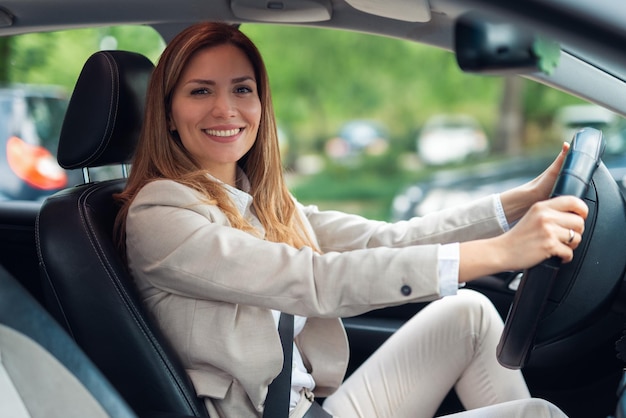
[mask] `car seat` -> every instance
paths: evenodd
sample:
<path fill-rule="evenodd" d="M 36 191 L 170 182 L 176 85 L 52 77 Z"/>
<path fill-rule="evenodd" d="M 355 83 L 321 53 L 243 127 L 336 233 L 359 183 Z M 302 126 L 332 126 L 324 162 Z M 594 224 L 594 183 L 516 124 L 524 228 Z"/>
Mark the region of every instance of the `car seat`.
<path fill-rule="evenodd" d="M 15 418 L 27 417 L 34 418 L 102 418 L 106 417 L 131 418 L 136 416 L 112 386 L 63 329 L 45 310 L 4 268 L 0 266 L 0 416 Z"/>
<path fill-rule="evenodd" d="M 93 182 L 86 177 L 86 183 L 55 193 L 43 203 L 36 224 L 37 248 L 47 307 L 139 415 L 161 413 L 177 416 L 208 416 L 204 403 L 197 397 L 190 380 L 174 352 L 143 307 L 130 276 L 113 240 L 113 225 L 118 209 L 112 195 L 124 189 L 125 178 Z M 130 162 L 138 138 L 143 117 L 146 88 L 154 65 L 144 56 L 126 51 L 99 51 L 87 60 L 75 86 L 63 124 L 57 157 L 62 167 L 90 172 L 90 168 L 126 164 Z"/>

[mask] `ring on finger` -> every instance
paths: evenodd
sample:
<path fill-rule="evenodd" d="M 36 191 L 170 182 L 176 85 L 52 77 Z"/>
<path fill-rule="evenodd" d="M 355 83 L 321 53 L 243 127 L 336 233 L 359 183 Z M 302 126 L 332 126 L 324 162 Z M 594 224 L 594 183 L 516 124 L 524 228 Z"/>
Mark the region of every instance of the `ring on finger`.
<path fill-rule="evenodd" d="M 567 243 L 567 244 L 571 244 L 575 236 L 575 232 L 571 229 L 569 229 L 569 237 Z"/>

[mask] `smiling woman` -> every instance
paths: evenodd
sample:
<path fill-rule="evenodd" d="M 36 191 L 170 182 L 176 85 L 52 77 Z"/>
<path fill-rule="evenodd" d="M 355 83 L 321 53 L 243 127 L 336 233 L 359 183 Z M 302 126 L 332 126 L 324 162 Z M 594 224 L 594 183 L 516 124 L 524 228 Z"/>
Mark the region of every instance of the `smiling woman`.
<path fill-rule="evenodd" d="M 569 261 L 579 241 L 586 208 L 580 199 L 564 196 L 545 202 L 568 149 L 565 145 L 553 164 L 531 183 L 426 219 L 414 218 L 403 224 L 386 224 L 335 211 L 326 212 L 299 204 L 289 193 L 282 174 L 276 126 L 264 63 L 254 44 L 234 26 L 208 22 L 190 26 L 171 41 L 156 66 L 148 87 L 146 116 L 126 189 L 116 195 L 122 206 L 116 221 L 118 237 L 143 301 L 183 360 L 197 391 L 211 414 L 244 417 L 275 417 L 279 407 L 294 417 L 371 415 L 375 414 L 432 416 L 446 393 L 455 387 L 467 411 L 463 416 L 495 417 L 531 411 L 537 416 L 564 416 L 558 408 L 547 402 L 531 398 L 521 373 L 501 367 L 495 360 L 495 346 L 503 323 L 492 303 L 477 293 L 457 290 L 459 282 L 469 282 L 485 274 L 530 266 L 545 258 L 546 252 Z M 357 315 L 380 307 L 434 299 L 344 382 L 348 348 L 340 317 Z M 554 232 L 574 229 L 575 239 L 564 244 Z M 277 390 L 285 400 L 282 406 L 270 402 Z M 443 376 L 436 385 L 431 383 L 431 369 Z M 282 335 L 284 322 L 291 323 L 291 334 Z M 479 256 L 483 252 L 495 253 L 491 260 Z M 313 396 L 326 397 L 322 408 Z M 216 350 L 205 350 L 210 341 Z"/>
<path fill-rule="evenodd" d="M 190 111 L 173 116 L 173 93 L 184 65 L 157 75 L 163 82 L 146 120 L 125 109 L 140 109 L 151 65 L 121 78 L 144 90 L 117 96 L 113 62 L 128 62 L 123 51 L 99 53 L 105 76 L 90 78 L 78 106 L 85 116 L 68 119 L 77 141 L 68 143 L 72 156 L 88 139 L 125 152 L 117 163 L 127 163 L 143 121 L 157 145 L 162 172 L 141 164 L 141 147 L 129 179 L 101 182 L 90 166 L 90 183 L 64 190 L 40 206 L 39 202 L 0 202 L 0 260 L 63 322 L 140 416 L 159 410 L 177 416 L 207 416 L 206 399 L 212 416 L 223 417 L 229 400 L 259 418 L 265 388 L 283 363 L 276 324 L 277 312 L 295 312 L 297 337 L 295 383 L 327 399 L 326 409 L 344 417 L 343 405 L 366 403 L 360 389 L 367 386 L 374 397 L 405 393 L 428 418 L 455 413 L 482 401 L 481 385 L 449 372 L 454 355 L 444 356 L 443 366 L 410 367 L 395 361 L 421 353 L 437 355 L 466 346 L 423 335 L 449 329 L 452 337 L 464 335 L 484 318 L 497 325 L 508 312 L 521 277 L 519 260 L 470 282 L 456 295 L 425 303 L 443 294 L 438 285 L 447 282 L 449 269 L 438 270 L 457 240 L 464 249 L 477 216 L 503 236 L 518 237 L 457 261 L 497 262 L 500 247 L 521 259 L 540 252 L 519 229 L 538 230 L 521 221 L 504 234 L 496 205 L 487 204 L 479 211 L 453 208 L 417 219 L 424 202 L 444 203 L 508 189 L 537 176 L 553 160 L 565 138 L 553 118 L 562 107 L 589 101 L 624 117 L 626 113 L 625 15 L 616 2 L 581 2 L 576 0 L 511 2 L 451 0 L 419 1 L 420 18 L 415 0 L 288 0 L 269 3 L 257 0 L 206 1 L 188 0 L 61 0 L 53 1 L 3 0 L 0 9 L 0 42 L 11 55 L 0 60 L 14 82 L 62 85 L 69 94 L 84 60 L 99 47 L 139 51 L 155 63 L 166 42 L 179 53 L 176 35 L 200 21 L 228 22 L 253 38 L 267 62 L 280 130 L 285 133 L 289 168 L 308 168 L 287 175 L 301 206 L 283 186 L 276 130 L 265 78 L 255 73 L 252 87 L 235 70 L 225 84 L 213 74 L 194 76 L 197 99 L 183 89 L 176 104 Z M 567 264 L 580 275 L 572 287 L 577 304 L 566 300 L 551 318 L 569 331 L 536 348 L 522 372 L 531 394 L 555 404 L 571 418 L 602 418 L 615 414 L 615 393 L 624 365 L 615 355 L 615 341 L 622 337 L 624 239 L 618 227 L 624 210 L 606 211 L 605 199 L 583 232 L 605 261 L 600 271 L 592 256 Z M 483 77 L 461 73 L 455 60 L 454 26 L 469 10 L 497 16 L 527 32 L 553 38 L 562 45 L 557 68 L 551 73 Z M 438 170 L 432 177 L 417 154 L 415 144 L 427 119 L 436 114 L 469 114 L 477 120 L 488 138 L 488 155 L 477 155 L 468 170 Z M 230 85 L 231 101 L 209 107 L 240 115 L 238 100 L 254 92 L 261 102 L 257 139 L 235 166 L 234 188 L 230 185 L 232 163 L 227 175 L 196 172 L 204 165 L 183 144 L 200 156 L 210 144 L 212 165 L 219 146 L 232 147 L 250 129 L 244 118 L 222 124 L 204 106 L 217 86 Z M 340 165 L 323 154 L 327 141 L 340 135 L 342 124 L 354 120 L 374 121 L 386 125 L 385 147 Z M 111 242 L 112 221 L 119 207 L 111 195 L 133 185 L 139 172 L 151 176 L 129 218 L 128 252 L 133 280 Z M 376 221 L 333 211 L 341 198 L 350 203 L 343 211 L 356 211 L 357 204 L 381 196 L 388 205 L 404 181 L 414 184 L 404 196 L 402 221 L 386 223 L 387 213 L 376 211 Z M 603 158 L 610 175 L 594 178 L 594 191 L 612 190 L 610 202 L 622 202 L 614 180 L 624 177 L 623 147 L 608 148 Z M 379 359 L 377 371 L 419 370 L 407 391 L 360 385 Z M 567 225 L 552 228 L 554 249 L 568 253 L 580 240 L 580 226 L 567 215 Z M 174 336 L 180 356 L 163 348 L 149 339 L 154 319 Z M 438 239 L 426 229 L 441 224 L 457 226 L 459 217 L 467 221 L 467 235 Z M 189 384 L 182 400 L 180 388 L 187 382 L 184 367 L 172 379 L 163 372 L 179 360 L 203 363 L 186 369 L 196 386 Z M 416 326 L 415 318 L 431 318 L 442 307 L 449 326 Z M 52 301 L 42 296 L 41 271 L 56 278 Z M 608 142 L 623 143 L 622 119 L 603 133 Z M 488 338 L 461 351 L 475 359 L 473 348 L 491 346 L 499 327 L 489 327 Z M 35 149 L 22 133 L 23 142 L 9 141 L 12 155 Z M 147 326 L 128 337 L 122 330 L 135 325 L 145 306 Z M 110 142 L 90 116 L 116 127 Z M 501 129 L 509 125 L 520 129 L 511 142 Z M 109 98 L 125 97 L 118 107 L 102 108 Z M 81 153 L 81 169 L 95 162 Z M 111 163 L 96 149 L 97 164 Z M 197 325 L 191 337 L 175 338 Z M 398 346 L 408 347 L 405 355 L 396 355 Z M 601 239 L 607 231 L 615 234 L 613 240 Z M 400 380 L 372 377 L 376 383 Z M 604 287 L 607 303 L 597 301 Z M 594 199 L 585 199 L 592 215 Z M 103 95 L 92 91 L 111 86 Z M 496 355 L 485 352 L 490 365 Z M 597 286 L 615 280 L 615 287 Z M 422 350 L 424 340 L 436 342 Z M 109 27 L 132 22 L 133 27 Z M 246 416 L 238 409 L 229 416 Z M 42 382 L 50 376 L 39 370 Z M 594 316 L 577 315 L 588 309 Z M 404 335 L 410 343 L 396 343 Z"/>

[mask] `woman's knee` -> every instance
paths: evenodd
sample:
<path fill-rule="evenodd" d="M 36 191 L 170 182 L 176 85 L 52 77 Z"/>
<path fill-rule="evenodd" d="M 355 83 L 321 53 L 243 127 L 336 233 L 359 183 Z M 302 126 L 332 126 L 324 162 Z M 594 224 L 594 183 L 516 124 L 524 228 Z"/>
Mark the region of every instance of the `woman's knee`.
<path fill-rule="evenodd" d="M 492 302 L 484 295 L 479 292 L 467 289 L 461 289 L 456 296 L 444 298 L 445 301 L 451 305 L 452 312 L 459 317 L 466 318 L 474 318 L 480 321 L 492 321 L 501 322 L 502 319 Z"/>
<path fill-rule="evenodd" d="M 566 414 L 553 404 L 545 400 L 536 398 L 531 398 L 506 402 L 481 408 L 466 411 L 451 415 L 447 415 L 446 418 L 499 418 L 503 417 L 514 418 L 524 418 L 528 417 L 539 418 L 567 418 Z"/>
<path fill-rule="evenodd" d="M 456 296 L 451 296 L 446 298 L 445 303 L 450 306 L 444 308 L 449 310 L 449 314 L 453 316 L 455 321 L 460 326 L 466 330 L 471 330 L 474 337 L 481 341 L 487 333 L 502 333 L 503 322 L 498 312 L 492 303 L 487 297 L 480 293 L 469 289 L 461 289 Z"/>
<path fill-rule="evenodd" d="M 511 413 L 503 416 L 509 416 L 519 418 L 527 417 L 546 418 L 567 418 L 566 414 L 556 406 L 550 402 L 543 399 L 535 398 L 513 401 L 502 404 L 510 409 Z"/>

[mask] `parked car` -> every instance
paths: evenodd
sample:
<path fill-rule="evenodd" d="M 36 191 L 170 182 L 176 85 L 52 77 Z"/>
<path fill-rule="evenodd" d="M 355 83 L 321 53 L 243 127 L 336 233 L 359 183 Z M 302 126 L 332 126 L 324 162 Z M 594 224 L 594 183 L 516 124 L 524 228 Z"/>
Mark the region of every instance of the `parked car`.
<path fill-rule="evenodd" d="M 0 88 L 0 200 L 41 200 L 55 192 L 81 181 L 83 176 L 78 172 L 70 172 L 62 169 L 56 161 L 56 155 L 62 119 L 68 102 L 67 94 L 62 88 L 49 86 L 16 85 L 8 87 Z"/>
<path fill-rule="evenodd" d="M 379 36 L 456 52 L 455 26 L 467 12 L 486 12 L 490 20 L 496 16 L 529 34 L 536 32 L 561 44 L 554 55 L 544 48 L 510 51 L 510 44 L 494 45 L 494 53 L 471 71 L 493 75 L 515 73 L 626 115 L 626 64 L 622 47 L 626 42 L 626 19 L 620 2 L 583 2 L 575 0 L 513 2 L 438 0 L 408 2 L 403 0 L 262 1 L 130 0 L 65 0 L 49 1 L 3 0 L 0 7 L 0 37 L 99 26 L 104 34 L 111 25 L 133 24 L 155 29 L 167 43 L 175 33 L 200 20 L 227 21 L 245 28 L 252 25 L 317 27 L 321 31 L 347 30 L 365 33 L 362 43 L 372 42 Z M 117 208 L 110 195 L 124 186 L 124 179 L 67 187 L 41 202 L 0 202 L 0 264 L 48 310 L 107 379 L 105 388 L 119 393 L 137 416 L 209 416 L 170 346 L 143 307 L 111 236 L 112 224 Z M 600 169 L 586 198 L 593 210 L 585 234 L 585 242 L 565 276 L 567 286 L 557 286 L 558 294 L 550 293 L 550 310 L 538 327 L 539 340 L 531 341 L 532 354 L 522 370 L 532 395 L 553 401 L 572 418 L 603 418 L 616 413 L 617 393 L 626 357 L 622 335 L 625 318 L 623 283 L 626 266 L 624 200 L 615 191 L 615 177 Z M 350 373 L 425 304 L 412 304 L 382 309 L 344 319 L 351 350 Z M 524 287 L 519 285 L 521 272 L 507 271 L 467 284 L 492 300 L 504 319 Z M 420 69 L 429 64 L 412 57 L 410 47 L 400 56 L 390 56 L 386 65 L 412 60 L 416 69 L 405 77 L 420 77 Z M 281 61 L 275 65 L 282 65 L 310 45 L 285 46 L 289 39 L 280 39 Z M 71 50 L 85 39 L 77 35 L 47 49 L 47 53 Z M 452 391 L 437 413 L 457 412 L 461 406 Z M 523 156 L 520 165 L 543 165 L 543 157 Z M 55 381 L 42 369 L 33 368 L 38 382 Z M 388 89 L 392 95 L 406 94 L 403 83 Z M 31 322 L 28 312 L 17 310 L 11 316 Z M 326 50 L 319 50 L 319 60 L 327 64 Z M 94 134 L 100 126 L 86 126 L 85 133 Z M 528 53 L 539 49 L 546 53 L 542 58 Z M 92 86 L 95 90 L 112 86 L 103 82 Z M 136 45 L 138 38 L 117 45 Z M 114 409 L 106 409 L 109 416 L 117 416 Z M 446 81 L 446 73 L 439 72 L 437 77 Z M 37 391 L 37 397 L 46 396 L 45 391 Z M 54 342 L 67 347 L 63 339 Z M 140 125 L 140 116 L 131 121 Z M 489 55 L 488 49 L 475 50 Z M 353 52 L 347 49 L 341 59 Z"/>
<path fill-rule="evenodd" d="M 580 104 L 578 105 L 570 105 L 560 109 L 556 117 L 556 122 L 560 129 L 560 135 L 564 138 L 572 138 L 577 130 L 586 127 L 591 127 L 606 131 L 608 131 L 609 135 L 614 134 L 611 131 L 621 117 L 613 111 L 597 105 L 591 104 Z"/>
<path fill-rule="evenodd" d="M 427 165 L 439 165 L 463 161 L 471 157 L 484 156 L 489 150 L 489 143 L 485 131 L 474 117 L 464 114 L 447 114 L 445 115 L 435 115 L 428 119 L 420 131 L 417 141 L 417 152 L 422 162 Z"/>
<path fill-rule="evenodd" d="M 388 129 L 380 122 L 368 120 L 352 120 L 342 125 L 337 136 L 328 140 L 325 145 L 325 153 L 332 159 L 338 161 L 349 161 L 364 155 L 380 155 L 386 152 L 389 146 Z"/>
<path fill-rule="evenodd" d="M 396 220 L 408 219 L 414 216 L 423 216 L 431 212 L 467 202 L 491 194 L 501 192 L 522 184 L 534 178 L 548 166 L 555 155 L 541 155 L 530 157 L 517 157 L 481 162 L 462 167 L 439 170 L 421 180 L 402 189 L 393 199 L 391 209 L 391 219 Z M 592 127 L 602 130 L 606 145 L 603 160 L 619 186 L 626 194 L 626 131 L 624 118 L 605 108 L 591 104 L 567 106 L 560 110 L 556 118 L 558 129 L 564 140 L 571 140 L 575 132 L 585 127 Z"/>
<path fill-rule="evenodd" d="M 504 160 L 483 162 L 460 168 L 449 169 L 438 171 L 424 179 L 408 186 L 395 196 L 392 202 L 391 217 L 394 221 L 408 219 L 415 216 L 423 216 L 431 212 L 466 203 L 477 198 L 504 191 L 524 183 L 534 178 L 546 168 L 551 161 L 551 157 L 544 157 L 529 159 L 516 157 Z"/>

